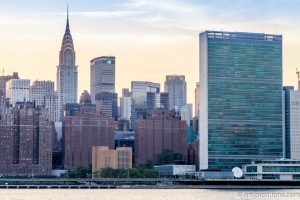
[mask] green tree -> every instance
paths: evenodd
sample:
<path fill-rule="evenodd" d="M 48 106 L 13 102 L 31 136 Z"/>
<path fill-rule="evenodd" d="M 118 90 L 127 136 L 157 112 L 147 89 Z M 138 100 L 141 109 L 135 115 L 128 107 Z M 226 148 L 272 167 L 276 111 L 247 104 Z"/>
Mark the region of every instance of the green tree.
<path fill-rule="evenodd" d="M 160 154 L 159 154 L 158 158 L 157 163 L 161 165 L 164 164 L 180 164 L 184 163 L 184 159 L 183 155 L 179 153 L 175 153 L 171 150 L 166 150 L 164 151 Z"/>
<path fill-rule="evenodd" d="M 81 167 L 76 167 L 78 168 L 68 170 L 67 175 L 68 178 L 88 178 L 89 174 L 91 174 L 91 170 L 88 168 L 80 166 Z"/>

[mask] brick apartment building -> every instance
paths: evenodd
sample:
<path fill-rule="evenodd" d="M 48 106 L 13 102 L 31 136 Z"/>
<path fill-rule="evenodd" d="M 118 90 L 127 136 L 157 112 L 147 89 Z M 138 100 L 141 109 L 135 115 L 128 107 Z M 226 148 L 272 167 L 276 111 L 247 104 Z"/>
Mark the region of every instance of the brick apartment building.
<path fill-rule="evenodd" d="M 135 140 L 135 165 L 138 166 L 149 164 L 155 164 L 160 154 L 165 151 L 168 150 L 181 154 L 186 161 L 187 157 L 187 141 L 186 139 L 187 135 L 186 125 L 186 121 L 181 121 L 177 116 L 176 118 L 175 112 L 171 111 L 169 112 L 163 111 L 161 112 L 157 112 L 151 116 L 148 116 L 147 119 L 138 120 L 136 121 Z"/>
<path fill-rule="evenodd" d="M 51 175 L 52 169 L 52 139 L 53 123 L 49 121 L 41 109 L 35 108 L 34 104 L 28 103 L 20 103 L 13 108 L 7 109 L 7 112 L 0 122 L 0 174 L 3 175 L 14 176 L 35 175 Z"/>
<path fill-rule="evenodd" d="M 76 110 L 75 110 L 73 115 L 64 117 L 63 122 L 63 132 L 64 154 L 64 169 L 70 169 L 82 166 L 85 167 L 91 167 L 92 161 L 92 146 L 107 146 L 111 149 L 115 148 L 114 147 L 114 135 L 116 124 L 112 118 L 108 118 L 96 112 L 96 107 L 93 105 L 82 105 Z"/>

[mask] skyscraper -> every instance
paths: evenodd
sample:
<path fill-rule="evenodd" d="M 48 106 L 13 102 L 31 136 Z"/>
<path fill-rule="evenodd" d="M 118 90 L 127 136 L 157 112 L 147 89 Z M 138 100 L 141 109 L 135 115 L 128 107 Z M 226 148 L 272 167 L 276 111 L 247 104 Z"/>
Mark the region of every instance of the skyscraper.
<path fill-rule="evenodd" d="M 77 100 L 78 80 L 78 76 L 77 67 L 75 63 L 75 54 L 72 36 L 70 30 L 69 26 L 69 22 L 68 11 L 67 14 L 67 21 L 66 28 L 63 39 L 60 52 L 59 55 L 59 64 L 57 67 L 57 88 L 59 103 L 60 117 L 60 121 L 62 120 L 63 114 L 63 106 L 67 103 L 76 103 L 78 99 Z"/>
<path fill-rule="evenodd" d="M 156 94 L 160 92 L 160 84 L 158 83 L 149 82 L 145 81 L 133 81 L 132 80 L 131 85 L 132 102 L 131 117 L 132 124 L 134 127 L 134 123 L 136 119 L 141 119 L 146 117 L 147 113 L 148 110 L 149 112 L 149 107 L 154 106 L 155 104 L 155 94 Z"/>
<path fill-rule="evenodd" d="M 169 102 L 170 109 L 179 108 L 184 105 L 185 105 L 187 101 L 187 97 L 185 76 L 181 75 L 168 75 L 170 76 L 166 76 L 166 80 L 164 84 L 165 89 L 166 90 L 164 91 L 169 93 Z"/>
<path fill-rule="evenodd" d="M 30 95 L 30 100 L 35 102 L 35 105 L 40 106 L 44 106 L 45 104 L 45 96 L 48 94 L 53 94 L 54 92 L 54 82 L 52 81 L 34 81 L 30 87 L 29 93 Z"/>
<path fill-rule="evenodd" d="M 130 93 L 128 88 L 124 88 L 122 91 L 122 97 L 120 97 L 120 116 L 123 120 L 124 119 L 130 120 L 131 114 L 131 104 L 132 102 Z"/>
<path fill-rule="evenodd" d="M 96 104 L 97 112 L 103 113 L 104 114 L 108 117 L 112 118 L 117 119 L 118 113 L 118 107 L 117 100 L 118 102 L 118 97 L 117 93 L 107 92 L 101 92 L 97 94 L 96 94 L 95 98 L 96 100 Z"/>
<path fill-rule="evenodd" d="M 241 167 L 241 165 L 257 159 L 277 159 L 283 157 L 283 130 L 282 107 L 282 35 L 277 35 L 234 32 L 225 32 L 207 31 L 200 34 L 200 103 L 201 107 L 200 112 L 200 169 L 204 170 L 209 169 L 231 170 L 234 167 Z"/>
<path fill-rule="evenodd" d="M 54 122 L 58 122 L 59 120 L 59 112 L 58 97 L 57 92 L 53 92 L 51 93 L 47 93 L 44 97 L 44 104 L 43 104 L 49 120 Z"/>
<path fill-rule="evenodd" d="M 102 57 L 94 58 L 90 63 L 90 88 L 92 100 L 92 103 L 95 103 L 95 98 L 98 93 L 105 92 L 109 92 L 114 93 L 115 91 L 115 57 L 109 56 L 111 57 L 103 56 Z"/>
<path fill-rule="evenodd" d="M 200 103 L 200 87 L 199 82 L 196 83 L 195 94 L 195 116 L 198 117 L 199 117 Z"/>
<path fill-rule="evenodd" d="M 192 109 L 192 104 L 187 104 L 181 107 L 180 108 L 179 113 L 180 111 L 181 120 L 185 120 L 188 126 L 190 126 L 192 118 L 192 113 L 193 115 L 192 111 L 193 107 Z"/>
<path fill-rule="evenodd" d="M 284 116 L 283 114 L 285 125 L 285 158 L 289 159 L 293 159 L 300 160 L 300 90 L 294 90 L 294 87 L 290 86 L 285 86 L 287 87 L 283 87 L 284 110 Z"/>

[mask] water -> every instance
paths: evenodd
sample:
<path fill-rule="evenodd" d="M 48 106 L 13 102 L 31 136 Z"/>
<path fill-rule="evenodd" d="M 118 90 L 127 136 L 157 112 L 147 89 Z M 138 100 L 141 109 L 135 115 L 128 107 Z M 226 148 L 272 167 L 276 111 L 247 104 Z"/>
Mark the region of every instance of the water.
<path fill-rule="evenodd" d="M 54 189 L 40 189 L 36 190 L 26 189 L 0 189 L 0 200 L 246 200 L 250 199 L 269 200 L 300 200 L 300 190 L 229 190 L 205 189 L 194 189 L 190 190 L 182 189 L 159 190 L 159 189 L 154 190 L 118 189 L 113 189 L 107 190 L 103 189 L 99 190 L 93 190 L 83 189 L 79 190 L 61 189 L 58 190 Z"/>

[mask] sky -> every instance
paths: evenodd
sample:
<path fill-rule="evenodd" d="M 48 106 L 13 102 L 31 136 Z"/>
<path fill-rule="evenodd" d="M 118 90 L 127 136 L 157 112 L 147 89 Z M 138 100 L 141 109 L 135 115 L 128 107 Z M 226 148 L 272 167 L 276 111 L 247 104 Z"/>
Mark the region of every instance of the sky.
<path fill-rule="evenodd" d="M 299 15 L 300 5 L 300 0 L 161 0 L 40 0 L 0 0 L 0 70 L 5 69 L 4 74 L 10 74 L 15 71 L 19 72 L 19 77 L 33 80 L 51 80 L 56 81 L 56 67 L 59 61 L 59 52 L 66 23 L 66 12 L 67 4 L 69 5 L 70 27 L 74 43 L 79 74 L 79 85 L 78 96 L 84 90 L 90 90 L 90 59 L 101 56 L 116 56 L 116 90 L 121 95 L 121 88 L 130 88 L 131 81 L 148 81 L 159 82 L 163 91 L 166 75 L 181 74 L 186 76 L 188 88 L 188 103 L 194 103 L 194 90 L 199 77 L 199 33 L 206 30 L 240 31 L 279 34 L 283 34 L 283 79 L 284 85 L 297 85 L 296 67 L 300 70 L 300 19 Z"/>

